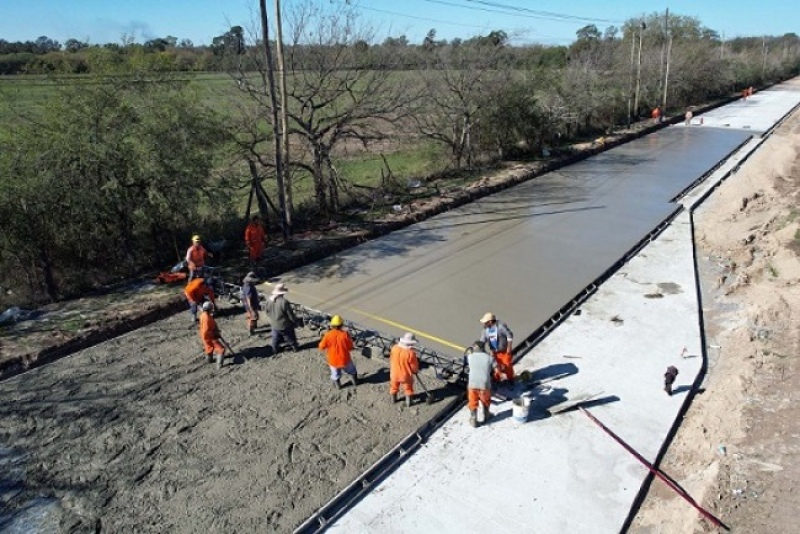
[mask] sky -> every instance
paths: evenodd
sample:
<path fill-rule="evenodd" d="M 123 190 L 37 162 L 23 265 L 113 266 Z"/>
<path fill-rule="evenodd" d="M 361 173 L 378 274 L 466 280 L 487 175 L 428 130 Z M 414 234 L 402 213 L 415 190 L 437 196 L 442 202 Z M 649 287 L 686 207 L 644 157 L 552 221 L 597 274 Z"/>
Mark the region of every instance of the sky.
<path fill-rule="evenodd" d="M 568 44 L 574 40 L 576 30 L 588 24 L 595 24 L 601 31 L 611 25 L 621 26 L 625 20 L 669 8 L 672 13 L 700 18 L 702 24 L 716 31 L 725 38 L 740 36 L 782 35 L 791 32 L 800 33 L 800 2 L 796 0 L 688 0 L 670 1 L 630 0 L 422 0 L 348 0 L 358 8 L 364 19 L 376 28 L 379 42 L 388 36 L 406 35 L 411 43 L 420 43 L 430 29 L 436 29 L 436 39 L 466 38 L 487 34 L 493 30 L 503 30 L 511 36 L 515 44 Z M 64 44 L 70 37 L 93 44 L 121 43 L 124 37 L 140 42 L 159 37 L 171 36 L 190 40 L 196 45 L 206 45 L 236 24 L 248 30 L 256 27 L 259 0 L 0 0 L 0 38 L 10 42 L 35 40 L 42 35 Z M 280 0 L 284 11 L 303 1 L 329 5 L 347 0 Z M 265 0 L 269 11 L 274 9 L 275 0 Z"/>

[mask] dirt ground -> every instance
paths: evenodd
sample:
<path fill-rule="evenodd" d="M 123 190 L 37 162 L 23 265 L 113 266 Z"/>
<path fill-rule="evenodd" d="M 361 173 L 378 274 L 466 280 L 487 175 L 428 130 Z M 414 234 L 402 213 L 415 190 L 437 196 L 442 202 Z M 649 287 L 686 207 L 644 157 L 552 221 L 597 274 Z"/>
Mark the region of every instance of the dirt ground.
<path fill-rule="evenodd" d="M 179 314 L 0 383 L 0 397 L 14 400 L 13 409 L 0 412 L 0 442 L 12 446 L 0 452 L 0 465 L 14 467 L 0 479 L 0 503 L 17 504 L 16 517 L 0 518 L 0 529 L 23 520 L 26 508 L 35 507 L 35 498 L 60 500 L 45 513 L 55 532 L 127 532 L 176 533 L 289 532 L 407 435 L 425 422 L 443 405 L 419 403 L 409 409 L 389 401 L 387 360 L 356 356 L 355 361 L 364 380 L 357 387 L 333 388 L 324 360 L 316 350 L 317 334 L 299 329 L 304 350 L 267 357 L 268 336 L 247 337 L 244 316 L 237 312 L 220 318 L 221 330 L 238 355 L 219 371 L 202 356 L 196 329 L 189 329 L 189 314 Z M 431 376 L 425 376 L 429 388 L 438 382 Z"/>
<path fill-rule="evenodd" d="M 702 394 L 696 396 L 662 464 L 662 469 L 734 532 L 751 534 L 796 532 L 800 513 L 800 346 L 800 197 L 800 112 L 796 111 L 756 153 L 702 205 L 695 215 L 695 232 L 700 266 L 708 350 L 709 367 Z M 656 480 L 630 531 L 637 534 L 705 533 L 718 531 L 660 481 Z"/>

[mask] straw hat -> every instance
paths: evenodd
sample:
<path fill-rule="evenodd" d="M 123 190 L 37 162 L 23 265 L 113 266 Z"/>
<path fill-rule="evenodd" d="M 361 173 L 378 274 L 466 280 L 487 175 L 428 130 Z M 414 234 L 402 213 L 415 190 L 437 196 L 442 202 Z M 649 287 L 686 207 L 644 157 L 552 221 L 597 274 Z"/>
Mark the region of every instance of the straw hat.
<path fill-rule="evenodd" d="M 401 346 L 408 347 L 412 346 L 418 343 L 418 342 L 413 333 L 407 332 L 400 338 L 399 343 Z"/>
<path fill-rule="evenodd" d="M 487 322 L 496 320 L 496 316 L 492 313 L 490 312 L 486 312 L 480 320 L 481 324 L 486 324 Z"/>
<path fill-rule="evenodd" d="M 288 293 L 289 291 L 285 284 L 283 283 L 279 283 L 277 284 L 276 284 L 272 291 L 271 295 L 282 295 Z"/>

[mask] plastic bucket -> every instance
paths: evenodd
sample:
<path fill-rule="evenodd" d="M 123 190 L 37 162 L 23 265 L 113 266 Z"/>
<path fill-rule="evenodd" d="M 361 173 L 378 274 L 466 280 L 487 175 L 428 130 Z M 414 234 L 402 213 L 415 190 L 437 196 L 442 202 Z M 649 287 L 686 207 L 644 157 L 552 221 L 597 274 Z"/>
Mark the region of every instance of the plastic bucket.
<path fill-rule="evenodd" d="M 512 400 L 512 416 L 515 421 L 522 423 L 526 422 L 528 420 L 530 401 L 530 399 L 526 397 L 519 397 Z"/>

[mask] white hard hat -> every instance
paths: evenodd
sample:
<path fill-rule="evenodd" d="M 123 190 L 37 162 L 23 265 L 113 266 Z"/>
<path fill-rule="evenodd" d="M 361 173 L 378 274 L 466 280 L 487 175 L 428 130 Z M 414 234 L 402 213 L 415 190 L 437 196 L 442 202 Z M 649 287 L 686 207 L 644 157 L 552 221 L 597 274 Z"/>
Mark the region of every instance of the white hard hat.
<path fill-rule="evenodd" d="M 202 307 L 203 311 L 212 311 L 213 309 L 213 303 L 209 301 L 207 301 L 203 303 Z"/>

